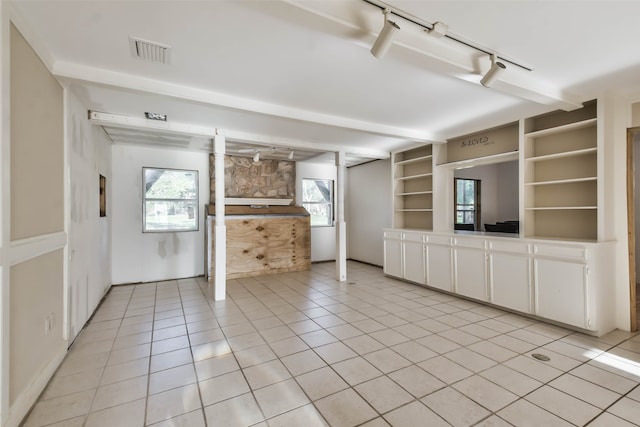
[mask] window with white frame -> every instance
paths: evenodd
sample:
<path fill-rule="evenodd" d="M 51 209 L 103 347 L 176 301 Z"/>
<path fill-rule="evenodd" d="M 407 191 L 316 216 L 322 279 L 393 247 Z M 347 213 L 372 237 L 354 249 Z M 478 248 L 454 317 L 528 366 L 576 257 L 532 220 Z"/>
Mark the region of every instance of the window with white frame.
<path fill-rule="evenodd" d="M 480 215 L 481 209 L 480 200 L 480 180 L 472 179 L 454 178 L 454 183 L 455 215 L 454 219 L 456 225 L 460 224 L 473 225 L 474 230 L 480 230 Z"/>
<path fill-rule="evenodd" d="M 143 186 L 144 190 L 143 203 L 143 232 L 164 232 L 187 231 L 198 231 L 198 170 L 185 170 L 144 167 L 143 172 Z"/>
<path fill-rule="evenodd" d="M 311 226 L 333 226 L 333 180 L 325 179 L 302 179 L 302 206 L 310 213 L 311 219 Z"/>

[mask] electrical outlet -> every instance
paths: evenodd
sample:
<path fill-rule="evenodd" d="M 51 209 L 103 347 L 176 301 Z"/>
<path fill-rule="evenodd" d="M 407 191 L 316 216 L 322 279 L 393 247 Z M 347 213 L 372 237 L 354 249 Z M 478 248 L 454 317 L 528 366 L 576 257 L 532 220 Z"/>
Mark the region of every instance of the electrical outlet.
<path fill-rule="evenodd" d="M 46 335 L 54 328 L 56 319 L 55 314 L 56 313 L 50 313 L 44 320 L 45 335 Z"/>

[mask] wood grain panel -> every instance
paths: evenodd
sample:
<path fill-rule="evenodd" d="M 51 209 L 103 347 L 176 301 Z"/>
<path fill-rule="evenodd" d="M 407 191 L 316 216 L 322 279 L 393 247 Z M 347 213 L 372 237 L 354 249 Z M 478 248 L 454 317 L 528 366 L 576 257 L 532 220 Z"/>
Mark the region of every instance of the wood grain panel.
<path fill-rule="evenodd" d="M 233 279 L 281 272 L 309 270 L 311 265 L 311 257 L 310 216 L 292 216 L 288 217 L 278 216 L 265 216 L 258 218 L 231 218 L 226 220 L 227 234 L 227 279 Z M 210 250 L 212 263 L 214 259 L 213 246 Z"/>

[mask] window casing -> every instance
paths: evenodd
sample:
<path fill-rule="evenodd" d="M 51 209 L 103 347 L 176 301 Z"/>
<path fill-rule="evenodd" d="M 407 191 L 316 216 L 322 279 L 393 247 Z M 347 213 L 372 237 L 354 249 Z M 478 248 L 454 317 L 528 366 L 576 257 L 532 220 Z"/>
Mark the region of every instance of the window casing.
<path fill-rule="evenodd" d="M 198 218 L 198 170 L 186 170 L 144 167 L 143 172 L 143 232 L 162 232 L 197 231 L 199 223 Z"/>
<path fill-rule="evenodd" d="M 334 214 L 334 204 L 333 197 L 334 193 L 333 184 L 333 180 L 325 179 L 302 179 L 302 205 L 311 215 L 311 227 L 333 226 Z"/>
<path fill-rule="evenodd" d="M 480 180 L 459 178 L 454 178 L 455 205 L 454 208 L 454 224 L 473 224 L 475 230 L 479 230 L 480 220 Z"/>

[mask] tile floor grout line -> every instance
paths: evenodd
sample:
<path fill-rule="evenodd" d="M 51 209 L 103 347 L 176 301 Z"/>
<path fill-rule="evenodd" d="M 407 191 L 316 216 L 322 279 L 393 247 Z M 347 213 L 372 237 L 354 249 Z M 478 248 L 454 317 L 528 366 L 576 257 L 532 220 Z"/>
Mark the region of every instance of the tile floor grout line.
<path fill-rule="evenodd" d="M 198 393 L 201 409 L 202 416 L 204 420 L 204 427 L 208 427 L 208 422 L 205 411 L 205 407 L 200 386 L 200 381 L 198 373 L 195 364 L 196 363 L 193 352 L 193 347 L 191 344 L 191 337 L 188 331 L 188 325 L 186 317 L 186 313 L 184 313 L 184 302 L 178 285 L 178 292 L 180 296 L 181 305 L 185 322 L 185 327 L 187 339 L 189 343 L 189 349 L 191 356 L 194 371 L 196 379 L 196 386 Z M 198 288 L 202 294 L 202 289 L 198 286 Z M 207 304 L 209 307 L 209 311 L 212 311 L 210 306 Z M 215 319 L 215 314 L 212 312 L 212 314 Z M 203 293 L 205 300 L 206 302 L 206 297 Z"/>
<path fill-rule="evenodd" d="M 88 423 L 90 414 L 94 411 L 92 411 L 97 395 L 99 389 L 100 389 L 102 380 L 105 372 L 107 368 L 109 359 L 113 350 L 113 347 L 118 336 L 118 333 L 121 327 L 126 314 L 126 312 L 135 291 L 135 286 L 132 290 L 119 323 L 115 337 L 114 337 L 112 345 L 109 351 L 109 354 L 106 359 L 95 391 L 91 400 L 87 414 L 85 414 L 82 426 L 84 426 Z M 106 302 L 107 295 L 106 297 L 102 302 Z M 108 293 L 111 294 L 111 287 Z M 96 312 L 93 314 L 97 313 L 98 308 L 96 308 Z M 65 358 L 70 354 L 68 352 Z"/>
<path fill-rule="evenodd" d="M 156 317 L 156 310 L 155 310 L 157 303 L 158 282 L 155 282 L 154 291 L 154 300 L 152 316 L 151 327 L 151 338 L 149 350 L 149 358 L 147 366 L 147 377 L 146 392 L 144 409 L 143 416 L 143 426 L 147 425 L 148 406 L 148 402 L 150 394 L 151 370 L 151 363 L 154 344 L 155 327 Z"/>
<path fill-rule="evenodd" d="M 574 399 L 577 399 L 600 410 L 588 424 L 605 413 L 616 416 L 606 411 L 622 399 L 638 389 L 637 384 L 625 393 L 614 392 L 620 397 L 603 410 L 571 393 L 555 388 L 551 383 L 561 377 L 567 375 L 584 365 L 592 366 L 597 369 L 601 369 L 593 365 L 589 365 L 591 361 L 626 342 L 633 339 L 638 335 L 628 336 L 624 339 L 619 335 L 613 336 L 614 340 L 609 339 L 608 342 L 596 341 L 606 346 L 607 350 L 597 350 L 601 352 L 585 360 L 577 359 L 558 348 L 548 347 L 558 342 L 588 351 L 588 349 L 572 342 L 564 339 L 576 334 L 576 331 L 557 329 L 566 335 L 557 336 L 552 329 L 545 333 L 544 329 L 547 325 L 527 317 L 521 318 L 530 323 L 525 325 L 506 322 L 506 316 L 518 316 L 492 307 L 486 308 L 480 305 L 464 307 L 470 303 L 466 300 L 451 299 L 446 295 L 432 304 L 426 304 L 427 300 L 417 302 L 421 307 L 410 304 L 416 298 L 432 298 L 432 291 L 416 292 L 423 289 L 415 285 L 403 284 L 379 296 L 385 300 L 376 305 L 370 300 L 378 289 L 387 286 L 380 280 L 373 281 L 368 289 L 346 288 L 337 282 L 325 277 L 324 271 L 317 274 L 310 273 L 305 275 L 283 275 L 283 280 L 275 281 L 270 280 L 237 282 L 227 295 L 232 304 L 226 304 L 226 308 L 221 311 L 214 308 L 215 303 L 209 299 L 202 288 L 207 285 L 197 278 L 194 286 L 204 298 L 204 305 L 208 306 L 207 312 L 211 312 L 221 334 L 226 342 L 245 335 L 255 334 L 263 341 L 258 346 L 265 345 L 273 353 L 276 361 L 283 365 L 290 378 L 266 385 L 262 388 L 293 379 L 305 397 L 313 406 L 324 421 L 329 422 L 316 405 L 317 401 L 345 390 L 351 390 L 377 414 L 372 420 L 382 419 L 390 413 L 416 402 L 420 402 L 438 417 L 449 423 L 437 410 L 420 401 L 425 397 L 447 388 L 459 393 L 475 405 L 487 410 L 489 415 L 472 423 L 476 424 L 494 416 L 509 423 L 497 414 L 516 402 L 524 400 L 544 412 L 564 419 L 560 415 L 526 400 L 526 397 L 543 387 L 547 386 Z M 374 379 L 369 379 L 353 386 L 337 372 L 335 364 L 361 357 L 366 362 L 365 355 L 376 351 L 389 350 L 400 357 L 406 358 L 397 348 L 400 344 L 413 342 L 435 353 L 423 361 L 408 360 L 409 365 L 389 372 L 382 371 L 375 379 L 386 378 L 408 393 L 411 400 L 383 413 L 374 407 L 357 391 L 356 387 Z M 453 381 L 443 381 L 442 387 L 430 391 L 423 397 L 415 397 L 400 383 L 395 381 L 390 375 L 403 369 L 413 367 L 430 372 L 418 365 L 424 361 L 438 357 L 450 363 L 464 368 L 459 356 L 448 358 L 455 352 L 464 349 L 470 354 L 485 358 L 492 363 L 489 367 L 471 369 L 469 376 Z M 486 371 L 497 366 L 503 366 L 540 383 L 541 384 L 521 396 L 515 393 L 516 399 L 495 411 L 490 410 L 472 397 L 456 389 L 456 384 L 476 376 L 488 381 L 506 391 L 510 391 L 482 375 Z M 290 325 L 302 321 L 310 321 L 320 331 L 330 335 L 340 343 L 354 352 L 353 356 L 330 363 L 321 356 L 320 347 L 334 343 L 327 343 L 312 346 L 304 339 L 306 349 L 285 355 L 275 354 L 272 344 L 288 338 L 272 340 L 262 335 L 264 331 L 285 326 L 295 338 L 302 339 L 303 335 L 315 332 L 302 329 L 292 329 Z M 539 380 L 529 374 L 517 369 L 510 368 L 504 364 L 519 357 L 528 358 L 532 352 L 544 350 L 555 353 L 577 364 L 568 369 L 545 364 L 558 370 L 559 374 L 545 381 Z M 321 369 L 329 367 L 333 373 L 345 383 L 346 388 L 313 401 L 301 385 L 298 378 L 302 375 Z M 282 359 L 309 350 L 325 364 L 318 368 L 295 375 Z M 490 320 L 503 323 L 514 329 L 506 331 L 494 330 L 491 325 L 481 327 L 496 334 L 488 338 L 474 334 L 481 333 L 481 329 L 472 331 L 464 327 L 478 324 Z M 362 353 L 346 342 L 356 337 L 366 337 L 380 344 L 383 348 Z M 507 359 L 497 360 L 487 356 L 478 348 L 471 346 L 487 341 L 497 348 L 514 354 L 506 353 Z M 191 336 L 188 330 L 187 315 L 180 282 L 176 281 L 177 292 L 180 299 L 180 305 L 194 370 L 195 366 Z M 450 342 L 457 347 L 446 351 L 416 341 L 431 336 Z M 348 325 L 358 330 L 359 334 L 341 339 L 328 329 L 339 325 Z M 383 329 L 360 329 L 352 324 L 356 321 L 349 313 L 358 314 L 368 321 L 378 322 Z M 497 343 L 490 340 L 501 336 L 509 337 L 514 340 L 519 340 L 531 347 L 525 351 L 505 346 L 506 342 Z M 434 332 L 414 324 L 420 316 L 425 320 L 434 320 L 446 325 L 446 329 Z M 396 328 L 403 325 L 412 325 L 425 331 L 427 335 L 412 338 Z M 228 336 L 224 329 L 245 323 L 254 331 Z M 230 351 L 243 376 L 243 380 L 248 384 L 248 379 L 236 353 L 257 348 L 252 345 L 237 351 L 230 347 Z M 156 284 L 151 336 L 155 338 L 155 324 L 157 315 L 159 289 Z M 529 337 L 534 341 L 539 341 L 535 337 L 539 335 L 545 342 L 532 343 L 523 336 L 508 335 L 521 330 L 533 335 Z M 259 404 L 258 408 L 265 423 L 272 419 L 296 410 L 308 404 L 305 404 L 296 408 L 290 409 L 267 419 Z M 279 320 L 282 325 L 260 329 L 260 325 L 267 325 L 267 321 L 261 324 L 260 320 L 272 318 Z M 145 407 L 145 421 L 149 395 L 151 353 L 147 373 L 148 377 Z M 389 324 L 378 320 L 387 316 L 395 316 L 406 322 L 392 326 L 396 321 L 389 318 Z M 417 312 L 423 308 L 446 309 L 440 313 L 424 314 Z M 458 335 L 460 341 L 449 339 L 448 335 L 443 334 L 449 331 L 458 331 L 466 335 Z M 202 412 L 205 408 L 199 384 L 198 375 L 196 370 L 196 379 Z M 334 326 L 330 316 L 334 316 L 344 322 Z M 407 341 L 395 342 L 393 334 L 404 337 Z M 576 377 L 582 380 L 598 386 L 593 380 Z M 253 388 L 249 387 L 253 399 L 257 402 Z M 602 369 L 608 375 L 619 376 L 618 374 Z M 135 295 L 133 291 L 129 296 L 129 305 Z M 126 309 L 120 320 L 121 326 L 126 315 Z M 287 305 L 291 310 L 283 311 L 275 307 L 282 307 L 287 310 Z M 470 340 L 465 344 L 467 335 L 477 341 Z M 401 311 L 394 312 L 394 307 L 402 307 Z M 116 336 L 112 344 L 109 356 L 115 345 Z M 288 313 L 292 313 L 286 320 L 282 317 Z M 471 320 L 476 316 L 483 317 L 484 319 Z M 225 318 L 224 326 L 218 321 Z M 294 313 L 300 316 L 296 321 Z M 152 338 L 151 347 L 156 342 Z M 204 422 L 208 422 L 204 413 Z M 329 310 L 330 305 L 336 310 Z M 462 312 L 470 315 L 461 316 Z M 550 329 L 558 327 L 549 325 Z M 84 416 L 87 423 L 88 414 Z M 614 391 L 605 387 L 605 390 Z M 255 286 L 251 292 L 251 286 Z M 319 319 L 326 317 L 324 321 Z M 167 306 L 172 305 L 166 302 Z M 345 313 L 342 318 L 341 313 Z"/>
<path fill-rule="evenodd" d="M 553 342 L 559 341 L 563 338 L 571 334 L 569 332 L 569 334 L 556 338 L 549 336 L 541 334 L 541 335 L 546 337 L 549 338 L 554 338 L 553 340 L 543 345 L 540 345 L 528 351 L 518 354 L 510 359 L 508 359 L 505 361 L 511 360 L 517 357 L 522 356 L 536 350 L 537 349 L 543 348 Z M 510 403 L 511 404 L 517 401 L 518 400 L 523 399 L 528 395 L 541 388 L 547 385 L 551 387 L 550 383 L 561 376 L 566 374 L 570 372 L 571 371 L 566 371 L 561 374 L 557 377 L 555 377 L 549 380 L 545 383 L 543 383 L 537 388 L 533 390 L 527 394 L 522 396 L 519 396 L 515 401 Z M 492 411 L 488 408 L 485 407 L 485 409 L 489 410 L 490 414 L 487 418 L 491 416 L 492 415 L 498 416 L 496 412 Z M 465 380 L 463 379 L 462 379 L 458 381 L 450 384 L 447 386 L 452 386 L 457 383 Z M 583 364 L 589 363 L 586 361 L 571 369 L 575 369 Z M 516 329 L 513 330 L 516 330 L 522 329 L 525 330 L 529 325 Z M 480 371 L 478 372 L 474 372 L 473 375 L 478 375 L 482 372 L 484 372 L 485 371 Z M 602 413 L 606 411 L 607 410 L 602 410 L 602 412 L 597 415 L 594 419 L 601 415 Z M 505 362 L 497 362 L 496 360 L 496 364 L 502 364 Z M 481 403 L 477 402 L 474 403 L 476 403 L 483 407 L 484 407 Z M 448 315 L 449 314 L 444 314 L 442 316 L 438 316 L 435 318 Z M 508 331 L 507 333 L 503 333 L 502 335 L 508 335 Z M 570 358 L 570 357 L 561 354 L 561 356 L 567 357 Z M 462 326 L 458 327 L 451 327 L 457 329 L 461 327 Z M 564 393 L 561 389 L 557 391 Z M 537 335 L 537 332 L 529 331 L 528 332 L 536 333 Z M 537 406 L 541 409 L 545 410 L 545 409 L 536 405 Z M 483 340 L 485 339 L 481 337 L 477 337 Z M 451 350 L 449 353 L 455 351 L 457 350 Z M 477 352 L 475 352 L 481 356 L 484 356 Z M 626 393 L 629 394 L 633 389 Z M 439 355 L 443 355 L 448 353 L 444 353 L 443 353 Z M 451 313 L 451 314 L 455 316 L 455 313 Z M 470 351 L 474 351 L 473 349 L 469 349 Z M 451 361 L 452 363 L 456 363 L 455 361 Z M 472 398 L 468 397 L 469 399 L 474 400 Z M 500 410 L 504 409 L 505 408 L 500 408 Z M 627 340 L 631 339 L 632 338 L 628 338 Z M 577 398 L 581 401 L 582 399 Z M 586 402 L 584 402 L 588 404 L 590 403 Z M 623 397 L 622 395 L 620 399 Z M 507 406 L 509 405 L 505 405 L 505 407 Z M 611 347 L 612 348 L 616 346 Z M 468 311 L 470 310 L 465 310 Z M 451 326 L 453 325 L 448 325 Z M 465 348 L 467 347 L 466 345 Z M 491 368 L 486 368 L 489 369 Z"/>
<path fill-rule="evenodd" d="M 254 392 L 263 388 L 269 387 L 269 386 L 287 381 L 290 379 L 292 379 L 302 391 L 305 395 L 309 402 L 308 404 L 311 404 L 320 416 L 328 423 L 328 422 L 315 405 L 310 397 L 299 382 L 286 365 L 282 360 L 282 357 L 275 353 L 273 349 L 269 344 L 269 342 L 265 340 L 266 345 L 269 347 L 276 357 L 275 361 L 276 359 L 282 364 L 289 374 L 291 378 L 283 380 L 279 382 L 267 385 L 263 387 L 254 390 L 249 384 L 251 391 L 252 395 L 257 402 Z M 274 415 L 273 417 L 269 418 L 264 417 L 264 421 L 268 422 L 268 420 L 285 414 L 296 410 L 302 407 L 308 405 L 307 404 L 290 409 L 282 413 Z M 249 383 L 243 371 L 243 375 L 248 384 Z M 264 338 L 256 328 L 257 333 L 264 339 Z M 253 321 L 249 320 L 253 327 L 256 325 L 253 325 Z M 236 356 L 236 361 L 240 367 L 240 365 Z M 270 309 L 269 310 L 272 314 L 277 317 Z M 291 331 L 295 334 L 297 332 Z M 242 366 L 240 370 L 243 370 Z M 265 415 L 263 410 L 263 416 Z M 296 352 L 292 354 L 297 354 Z M 258 366 L 257 364 L 253 366 Z M 234 356 L 235 358 L 235 351 Z M 303 350 L 301 351 L 307 351 Z"/>
<path fill-rule="evenodd" d="M 239 370 L 245 382 L 248 386 L 252 397 L 256 403 L 258 408 L 260 411 L 263 421 L 267 420 L 266 414 L 265 414 L 263 409 L 259 403 L 255 395 L 254 390 L 250 384 L 243 369 L 238 360 L 234 350 L 233 350 L 229 344 L 229 349 L 231 350 L 231 354 L 234 358 L 235 363 L 237 364 L 240 369 Z M 222 327 L 220 327 L 221 332 L 223 335 L 226 342 L 228 343 L 228 338 Z M 212 404 L 213 405 L 232 399 L 239 396 L 234 396 Z M 213 309 L 210 304 L 209 304 L 216 322 L 219 324 L 217 317 Z M 230 298 L 236 304 L 232 296 L 227 293 L 226 297 Z M 205 407 L 203 402 L 203 413 Z M 206 421 L 206 415 L 205 417 L 205 423 Z"/>

